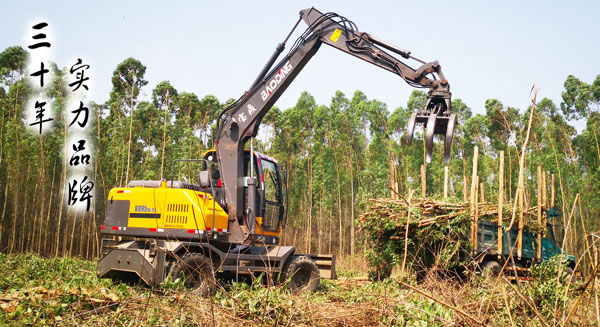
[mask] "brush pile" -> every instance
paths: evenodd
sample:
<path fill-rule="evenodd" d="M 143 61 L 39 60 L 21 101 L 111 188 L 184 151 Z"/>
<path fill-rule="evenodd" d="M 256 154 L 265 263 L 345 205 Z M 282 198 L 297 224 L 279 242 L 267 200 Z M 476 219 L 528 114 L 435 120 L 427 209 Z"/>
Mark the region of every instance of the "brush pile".
<path fill-rule="evenodd" d="M 444 270 L 460 267 L 470 261 L 470 255 L 471 243 L 469 239 L 471 216 L 470 204 L 463 202 L 454 203 L 437 201 L 429 198 L 412 198 L 410 203 L 404 199 L 373 199 L 369 201 L 366 211 L 359 217 L 360 231 L 368 246 L 367 257 L 370 264 L 371 272 L 370 277 L 375 280 L 389 277 L 393 267 L 402 264 L 416 272 L 417 276 L 434 266 Z M 497 223 L 498 206 L 486 203 L 480 203 L 477 208 L 478 219 Z M 535 223 L 536 206 L 524 211 L 525 229 L 539 230 Z M 508 226 L 511 216 L 511 205 L 507 204 L 503 213 L 504 225 Z"/>

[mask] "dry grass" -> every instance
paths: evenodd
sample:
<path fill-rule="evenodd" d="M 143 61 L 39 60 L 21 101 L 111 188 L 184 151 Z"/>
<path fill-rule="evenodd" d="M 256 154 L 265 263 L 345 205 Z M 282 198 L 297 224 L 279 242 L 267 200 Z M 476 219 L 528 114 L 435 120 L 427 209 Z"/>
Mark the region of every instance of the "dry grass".
<path fill-rule="evenodd" d="M 337 281 L 323 281 L 318 291 L 310 294 L 292 295 L 284 287 L 266 287 L 258 280 L 242 283 L 233 283 L 220 290 L 211 298 L 202 298 L 179 289 L 177 283 L 166 284 L 157 289 L 113 283 L 108 280 L 97 279 L 94 274 L 95 262 L 70 259 L 45 259 L 30 255 L 10 256 L 0 255 L 0 307 L 0 325 L 17 326 L 27 325 L 104 326 L 253 326 L 502 326 L 561 326 L 579 298 L 580 303 L 573 311 L 571 322 L 573 326 L 588 325 L 596 322 L 594 298 L 596 291 L 592 282 L 585 291 L 576 291 L 577 285 L 569 286 L 567 293 L 555 304 L 556 297 L 551 296 L 557 287 L 566 287 L 566 280 L 556 280 L 551 277 L 530 283 L 513 284 L 501 278 L 485 278 L 476 275 L 464 283 L 441 279 L 431 270 L 421 285 L 409 277 L 400 280 L 397 275 L 386 281 L 373 283 L 362 277 L 353 277 L 351 273 L 340 272 L 344 276 Z"/>

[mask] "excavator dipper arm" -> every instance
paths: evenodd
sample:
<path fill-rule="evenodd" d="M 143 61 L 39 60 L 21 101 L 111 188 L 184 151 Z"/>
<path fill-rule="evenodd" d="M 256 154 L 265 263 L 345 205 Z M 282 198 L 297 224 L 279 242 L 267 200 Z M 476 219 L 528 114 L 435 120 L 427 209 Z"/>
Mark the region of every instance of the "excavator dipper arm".
<path fill-rule="evenodd" d="M 452 139 L 453 128 L 456 118 L 450 114 L 451 95 L 448 84 L 437 61 L 426 63 L 413 57 L 409 51 L 397 48 L 366 33 L 359 32 L 354 23 L 339 15 L 332 13 L 324 14 L 313 8 L 300 11 L 300 19 L 305 21 L 309 27 L 296 41 L 288 53 L 268 71 L 284 48 L 284 42 L 278 45 L 276 51 L 248 91 L 234 103 L 222 111 L 217 121 L 217 133 L 215 144 L 223 186 L 225 193 L 229 218 L 230 243 L 242 244 L 248 240 L 248 236 L 254 234 L 252 206 L 244 202 L 254 203 L 252 199 L 244 199 L 244 185 L 250 186 L 254 183 L 244 178 L 244 148 L 247 141 L 257 135 L 260 123 L 266 114 L 323 43 L 350 54 L 398 75 L 412 86 L 429 89 L 426 106 L 418 113 L 412 114 L 407 140 L 412 139 L 412 132 L 416 123 L 423 123 L 427 125 L 426 140 L 428 160 L 430 160 L 434 134 L 441 134 L 446 136 L 445 160 L 449 158 L 449 150 Z M 416 71 L 384 50 L 385 49 L 397 54 L 406 59 L 414 59 L 423 64 Z"/>

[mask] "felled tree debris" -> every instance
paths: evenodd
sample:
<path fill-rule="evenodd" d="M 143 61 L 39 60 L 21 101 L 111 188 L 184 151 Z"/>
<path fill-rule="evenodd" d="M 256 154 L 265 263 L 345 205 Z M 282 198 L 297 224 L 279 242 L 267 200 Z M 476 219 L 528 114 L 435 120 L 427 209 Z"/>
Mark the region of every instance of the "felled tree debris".
<path fill-rule="evenodd" d="M 472 246 L 469 237 L 470 224 L 474 219 L 471 214 L 469 203 L 461 202 L 443 202 L 428 198 L 412 198 L 410 204 L 404 199 L 370 199 L 364 213 L 359 216 L 359 228 L 368 246 L 367 257 L 371 265 L 371 279 L 378 279 L 388 277 L 393 267 L 405 261 L 411 269 L 418 272 L 423 271 L 435 265 L 444 268 L 448 268 L 460 266 L 470 259 L 469 254 Z M 478 219 L 496 223 L 498 215 L 498 206 L 487 203 L 478 203 Z M 536 207 L 532 207 L 524 213 L 526 228 L 532 230 L 540 230 L 536 223 Z M 510 205 L 505 205 L 503 224 L 508 226 L 510 219 Z M 408 235 L 406 231 L 408 214 L 409 210 Z M 408 256 L 404 260 L 405 250 Z"/>

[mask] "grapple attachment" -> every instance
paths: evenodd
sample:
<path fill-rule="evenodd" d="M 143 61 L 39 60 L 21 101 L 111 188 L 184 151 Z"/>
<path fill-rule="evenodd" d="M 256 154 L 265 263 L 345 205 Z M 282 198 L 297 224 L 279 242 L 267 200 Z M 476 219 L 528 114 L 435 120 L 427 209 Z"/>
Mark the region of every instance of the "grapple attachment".
<path fill-rule="evenodd" d="M 407 131 L 407 143 L 409 146 L 412 142 L 414 131 L 416 124 L 424 124 L 425 130 L 424 136 L 426 152 L 426 162 L 431 164 L 432 156 L 433 142 L 434 134 L 442 135 L 445 137 L 444 146 L 444 162 L 448 164 L 451 153 L 451 147 L 454 135 L 454 130 L 457 120 L 456 115 L 450 113 L 450 103 L 449 99 L 443 99 L 429 98 L 425 109 L 411 115 L 408 122 Z"/>

